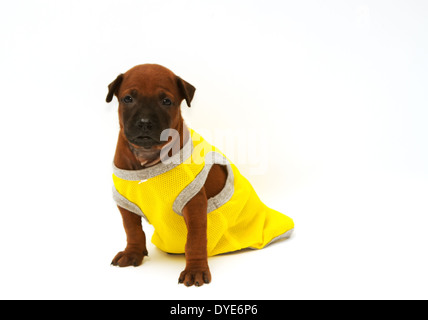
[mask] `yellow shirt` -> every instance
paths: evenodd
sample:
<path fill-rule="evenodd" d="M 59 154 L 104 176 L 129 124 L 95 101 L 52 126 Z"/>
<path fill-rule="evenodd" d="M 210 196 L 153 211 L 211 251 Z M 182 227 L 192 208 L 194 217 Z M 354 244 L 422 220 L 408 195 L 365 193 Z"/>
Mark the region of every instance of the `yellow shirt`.
<path fill-rule="evenodd" d="M 217 163 L 225 166 L 228 174 L 225 186 L 219 194 L 212 198 L 208 199 L 207 234 L 208 241 L 207 250 L 209 256 L 235 251 L 246 248 L 260 249 L 280 238 L 287 238 L 291 233 L 294 227 L 293 220 L 284 214 L 269 208 L 261 202 L 253 188 L 246 178 L 242 176 L 236 167 L 216 148 L 208 143 L 198 134 L 190 129 L 191 137 L 180 152 L 171 158 L 169 163 L 162 162 L 152 167 L 140 170 L 124 170 L 114 167 L 113 180 L 114 184 L 113 196 L 118 205 L 144 217 L 155 229 L 152 239 L 152 243 L 162 250 L 169 253 L 184 253 L 187 236 L 187 228 L 181 211 L 185 205 L 200 189 L 204 184 L 212 164 Z"/>

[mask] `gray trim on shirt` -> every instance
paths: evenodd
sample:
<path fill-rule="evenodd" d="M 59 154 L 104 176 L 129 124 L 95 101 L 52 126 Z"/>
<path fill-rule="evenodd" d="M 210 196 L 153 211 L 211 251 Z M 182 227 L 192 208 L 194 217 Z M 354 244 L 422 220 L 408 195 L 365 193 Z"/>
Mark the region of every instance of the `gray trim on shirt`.
<path fill-rule="evenodd" d="M 174 154 L 173 156 L 169 158 L 167 162 L 160 162 L 154 166 L 138 170 L 126 170 L 118 168 L 113 164 L 113 173 L 119 178 L 124 180 L 133 181 L 146 180 L 166 172 L 174 168 L 182 163 L 188 159 L 192 155 L 193 147 L 193 143 L 191 138 L 189 134 L 189 138 L 183 146 L 179 153 Z"/>
<path fill-rule="evenodd" d="M 182 216 L 182 211 L 184 207 L 188 202 L 191 199 L 198 193 L 205 183 L 209 172 L 214 164 L 217 164 L 226 166 L 227 172 L 227 179 L 224 188 L 215 196 L 209 199 L 208 200 L 208 204 L 207 213 L 215 210 L 230 200 L 234 192 L 234 177 L 232 168 L 228 160 L 222 155 L 216 152 L 208 152 L 205 157 L 205 165 L 204 167 L 190 184 L 185 187 L 175 200 L 173 204 L 173 211 Z"/>

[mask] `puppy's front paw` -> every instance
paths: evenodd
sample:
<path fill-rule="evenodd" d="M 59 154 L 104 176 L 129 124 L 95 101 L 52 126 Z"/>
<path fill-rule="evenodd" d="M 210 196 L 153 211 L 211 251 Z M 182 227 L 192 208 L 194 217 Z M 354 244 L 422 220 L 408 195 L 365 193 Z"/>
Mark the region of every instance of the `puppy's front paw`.
<path fill-rule="evenodd" d="M 141 265 L 142 262 L 145 255 L 147 255 L 147 252 L 137 253 L 139 252 L 132 252 L 122 251 L 117 254 L 112 261 L 111 264 L 115 266 L 123 267 L 132 266 L 136 266 L 134 267 Z"/>
<path fill-rule="evenodd" d="M 197 286 L 201 286 L 205 283 L 207 284 L 211 282 L 211 275 L 208 265 L 207 267 L 201 268 L 188 268 L 187 266 L 185 270 L 181 272 L 179 279 L 179 283 L 182 283 L 188 287 L 193 285 Z"/>

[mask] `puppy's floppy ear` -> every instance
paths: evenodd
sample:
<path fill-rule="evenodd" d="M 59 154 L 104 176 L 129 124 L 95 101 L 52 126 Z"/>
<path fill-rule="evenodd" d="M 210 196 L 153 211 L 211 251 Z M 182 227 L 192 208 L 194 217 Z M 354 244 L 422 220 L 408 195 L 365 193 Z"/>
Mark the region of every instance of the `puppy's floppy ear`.
<path fill-rule="evenodd" d="M 184 99 L 185 99 L 188 106 L 189 107 L 191 107 L 191 102 L 193 98 L 196 88 L 194 87 L 189 83 L 179 77 L 177 77 L 177 81 L 178 87 Z"/>
<path fill-rule="evenodd" d="M 117 77 L 113 82 L 108 85 L 108 89 L 109 89 L 106 99 L 106 102 L 111 102 L 113 97 L 113 95 L 117 94 L 123 79 L 123 74 L 121 74 L 117 76 Z"/>

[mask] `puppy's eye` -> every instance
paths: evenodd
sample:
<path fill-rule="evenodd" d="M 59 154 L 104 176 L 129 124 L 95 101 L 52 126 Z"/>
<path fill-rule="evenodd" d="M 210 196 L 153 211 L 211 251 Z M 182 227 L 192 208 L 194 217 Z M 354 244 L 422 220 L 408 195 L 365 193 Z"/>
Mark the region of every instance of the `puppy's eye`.
<path fill-rule="evenodd" d="M 124 103 L 129 103 L 133 102 L 133 98 L 130 96 L 128 95 L 124 97 L 123 100 Z"/>
<path fill-rule="evenodd" d="M 162 100 L 162 105 L 169 106 L 173 103 L 172 102 L 169 98 L 166 98 Z"/>

